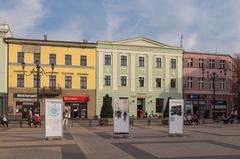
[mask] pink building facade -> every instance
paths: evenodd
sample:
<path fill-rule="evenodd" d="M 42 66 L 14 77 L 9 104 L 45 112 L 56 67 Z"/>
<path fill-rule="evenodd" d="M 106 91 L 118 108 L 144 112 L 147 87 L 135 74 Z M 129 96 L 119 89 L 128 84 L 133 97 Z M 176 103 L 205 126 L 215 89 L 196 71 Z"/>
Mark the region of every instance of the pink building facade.
<path fill-rule="evenodd" d="M 191 110 L 193 114 L 194 113 L 198 113 L 202 114 L 208 109 L 210 113 L 210 116 L 213 115 L 213 117 L 219 116 L 223 114 L 227 114 L 231 112 L 233 103 L 232 82 L 232 63 L 233 61 L 231 55 L 217 54 L 200 53 L 190 52 L 184 52 L 183 61 L 183 89 L 186 108 Z"/>

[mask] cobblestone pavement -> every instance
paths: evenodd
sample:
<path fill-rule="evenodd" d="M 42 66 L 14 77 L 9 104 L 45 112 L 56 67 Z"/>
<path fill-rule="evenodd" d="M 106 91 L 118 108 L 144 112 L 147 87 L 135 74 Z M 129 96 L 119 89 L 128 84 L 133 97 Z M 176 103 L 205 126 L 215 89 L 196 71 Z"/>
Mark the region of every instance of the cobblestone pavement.
<path fill-rule="evenodd" d="M 19 128 L 15 127 L 5 128 L 0 128 L 0 159 L 66 159 L 120 159 L 131 159 L 135 158 L 142 159 L 155 159 L 159 158 L 184 159 L 240 159 L 240 124 L 225 125 L 220 123 L 214 124 L 208 124 L 196 126 L 185 126 L 184 132 L 184 136 L 168 136 L 168 127 L 163 125 L 151 125 L 137 124 L 130 127 L 130 132 L 129 136 L 117 136 L 113 134 L 113 126 L 89 126 L 83 123 L 79 125 L 77 124 L 70 126 L 64 132 L 64 136 L 62 139 L 52 140 L 45 140 L 44 135 L 44 128 Z"/>

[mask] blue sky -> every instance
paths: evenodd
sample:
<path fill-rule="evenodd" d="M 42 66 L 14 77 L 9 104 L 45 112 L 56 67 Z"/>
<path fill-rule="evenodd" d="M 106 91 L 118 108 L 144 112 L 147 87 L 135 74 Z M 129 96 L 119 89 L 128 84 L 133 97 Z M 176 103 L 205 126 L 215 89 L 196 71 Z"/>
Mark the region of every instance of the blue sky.
<path fill-rule="evenodd" d="M 180 37 L 183 33 L 183 46 L 185 50 L 190 51 L 236 54 L 240 52 L 240 0 L 0 0 L 0 23 L 9 23 L 14 37 L 23 38 L 33 38 L 42 39 L 44 34 L 48 34 L 48 39 L 59 40 L 82 41 L 84 38 L 94 42 L 97 40 L 118 40 L 143 36 L 166 44 L 180 46 Z"/>

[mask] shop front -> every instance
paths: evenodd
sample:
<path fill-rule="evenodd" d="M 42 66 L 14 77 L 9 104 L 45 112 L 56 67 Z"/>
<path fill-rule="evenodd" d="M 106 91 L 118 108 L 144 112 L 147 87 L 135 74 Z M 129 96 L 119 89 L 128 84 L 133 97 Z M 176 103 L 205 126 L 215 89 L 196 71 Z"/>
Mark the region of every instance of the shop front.
<path fill-rule="evenodd" d="M 65 109 L 66 110 L 67 110 L 71 112 L 71 118 L 88 118 L 88 105 L 89 97 L 87 96 L 64 96 L 63 98 Z"/>
<path fill-rule="evenodd" d="M 212 109 L 214 117 L 218 116 L 227 115 L 227 101 L 225 100 L 215 100 L 215 104 L 212 100 L 211 104 L 212 102 Z"/>
<path fill-rule="evenodd" d="M 36 101 L 37 94 L 36 96 L 36 94 L 22 93 L 15 93 L 13 94 L 15 105 L 14 103 L 15 107 L 15 115 L 20 116 L 22 116 L 22 118 L 27 118 L 28 116 L 27 112 L 31 109 L 33 114 L 39 114 L 40 112 L 40 106 Z"/>

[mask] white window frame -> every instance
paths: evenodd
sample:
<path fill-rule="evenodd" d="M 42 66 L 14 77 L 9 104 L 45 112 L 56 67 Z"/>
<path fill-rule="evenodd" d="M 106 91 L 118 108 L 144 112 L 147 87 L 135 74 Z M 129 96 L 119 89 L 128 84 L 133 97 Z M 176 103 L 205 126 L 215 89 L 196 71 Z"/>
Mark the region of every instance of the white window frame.
<path fill-rule="evenodd" d="M 204 77 L 199 77 L 198 83 L 200 83 L 198 85 L 200 90 L 202 90 L 204 87 Z"/>
<path fill-rule="evenodd" d="M 145 77 L 143 76 L 138 76 L 138 83 L 138 87 L 143 87 L 141 88 L 145 87 Z M 140 86 L 140 80 L 139 82 L 140 79 L 139 78 L 143 78 L 143 86 Z"/>
<path fill-rule="evenodd" d="M 193 67 L 193 58 L 188 58 L 187 61 L 187 66 L 189 67 Z"/>
<path fill-rule="evenodd" d="M 187 85 L 188 89 L 192 89 L 193 81 L 193 77 L 189 76 L 187 78 Z"/>
<path fill-rule="evenodd" d="M 104 86 L 106 87 L 110 87 L 112 84 L 112 75 L 110 74 L 104 74 Z M 106 85 L 105 78 L 106 76 L 110 76 L 110 85 Z"/>
<path fill-rule="evenodd" d="M 220 84 L 221 88 L 221 90 L 225 90 L 225 78 L 221 78 Z"/>
<path fill-rule="evenodd" d="M 128 76 L 126 75 L 120 75 L 120 86 L 123 87 L 127 87 L 128 85 Z M 126 86 L 123 86 L 122 83 L 122 77 L 126 77 Z"/>
<path fill-rule="evenodd" d="M 224 69 L 225 67 L 225 65 L 226 61 L 224 60 L 220 60 L 220 69 Z"/>

